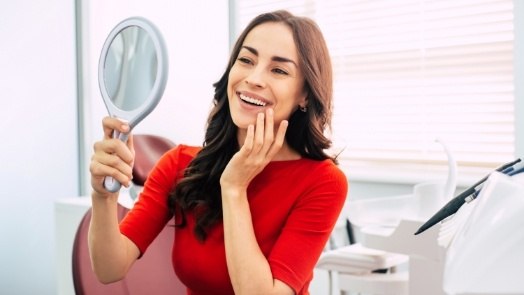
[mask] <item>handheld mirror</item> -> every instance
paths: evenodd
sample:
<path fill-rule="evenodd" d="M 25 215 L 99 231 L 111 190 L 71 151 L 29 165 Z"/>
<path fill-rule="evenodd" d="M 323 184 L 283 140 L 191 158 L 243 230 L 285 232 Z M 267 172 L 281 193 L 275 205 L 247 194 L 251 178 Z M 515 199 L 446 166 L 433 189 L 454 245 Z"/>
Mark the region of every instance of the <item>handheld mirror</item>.
<path fill-rule="evenodd" d="M 156 107 L 164 91 L 167 80 L 168 71 L 167 50 L 162 36 L 157 28 L 147 19 L 140 17 L 131 17 L 121 22 L 112 30 L 104 43 L 99 62 L 98 71 L 99 86 L 103 99 L 110 116 L 118 118 L 129 123 L 130 131 Z M 121 184 L 111 177 L 105 177 L 104 186 L 108 191 L 115 192 L 120 189 Z M 128 133 L 124 134 L 115 131 L 113 137 L 118 138 L 123 141 L 127 141 Z"/>

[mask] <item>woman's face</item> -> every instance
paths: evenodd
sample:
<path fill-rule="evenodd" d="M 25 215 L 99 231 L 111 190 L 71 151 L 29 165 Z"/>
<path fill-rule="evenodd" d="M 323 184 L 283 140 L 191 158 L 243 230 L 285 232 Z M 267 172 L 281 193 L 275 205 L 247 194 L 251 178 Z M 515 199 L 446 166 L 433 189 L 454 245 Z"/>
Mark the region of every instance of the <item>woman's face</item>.
<path fill-rule="evenodd" d="M 304 90 L 304 78 L 298 62 L 298 54 L 291 30 L 287 25 L 276 22 L 268 22 L 259 25 L 252 29 L 245 38 L 236 60 L 229 73 L 228 92 L 229 105 L 232 119 L 236 126 L 241 129 L 246 129 L 249 124 L 255 124 L 258 113 L 264 112 L 268 108 L 273 108 L 275 127 L 279 125 L 282 120 L 287 120 L 298 107 L 306 105 L 306 94 Z"/>

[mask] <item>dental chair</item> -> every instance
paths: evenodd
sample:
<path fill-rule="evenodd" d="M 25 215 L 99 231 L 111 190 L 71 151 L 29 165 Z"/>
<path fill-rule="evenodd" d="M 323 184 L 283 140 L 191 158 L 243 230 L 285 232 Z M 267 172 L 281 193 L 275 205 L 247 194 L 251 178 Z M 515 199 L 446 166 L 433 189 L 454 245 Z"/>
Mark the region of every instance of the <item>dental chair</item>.
<path fill-rule="evenodd" d="M 358 294 L 396 295 L 409 294 L 442 295 L 442 277 L 445 248 L 438 244 L 438 227 L 433 229 L 424 235 L 415 237 L 413 234 L 421 224 L 421 220 L 429 217 L 452 197 L 456 186 L 457 164 L 451 151 L 443 141 L 438 138 L 434 141 L 441 145 L 447 157 L 448 169 L 446 181 L 428 181 L 415 185 L 412 194 L 352 201 L 348 202 L 341 216 L 348 220 L 348 236 L 355 236 L 349 239 L 349 245 L 336 245 L 321 255 L 316 267 L 327 270 L 331 273 L 330 283 L 335 292 Z"/>
<path fill-rule="evenodd" d="M 350 220 L 345 217 L 351 214 L 344 209 L 341 219 L 337 225 L 331 237 L 327 251 L 322 254 L 315 268 L 320 269 L 327 270 L 329 275 L 329 295 L 344 295 L 348 294 L 377 295 L 400 295 L 409 294 L 408 277 L 408 271 L 400 268 L 408 263 L 408 256 L 369 248 L 364 246 L 358 242 L 359 236 L 359 227 L 353 225 Z M 347 207 L 351 207 L 359 203 L 349 202 Z M 344 231 L 347 231 L 347 238 L 341 238 Z"/>
<path fill-rule="evenodd" d="M 117 282 L 105 285 L 99 282 L 92 269 L 89 253 L 87 236 L 92 213 L 89 208 L 80 223 L 74 241 L 72 257 L 72 268 L 74 288 L 77 295 L 128 295 L 155 294 L 159 295 L 168 294 L 185 294 L 186 288 L 177 278 L 171 265 L 171 252 L 174 236 L 174 226 L 169 223 L 157 237 L 149 247 L 146 253 L 139 259 L 135 263 L 129 271 L 125 278 Z M 133 184 L 138 194 L 154 164 L 166 151 L 175 146 L 170 140 L 158 136 L 148 135 L 134 135 L 135 159 L 133 170 Z M 118 221 L 122 219 L 130 209 L 118 202 Z"/>
<path fill-rule="evenodd" d="M 135 134 L 133 138 L 135 153 L 135 162 L 133 168 L 133 177 L 132 184 L 130 188 L 130 195 L 133 200 L 136 200 L 142 189 L 149 173 L 156 163 L 165 152 L 176 146 L 172 141 L 164 137 L 147 134 Z"/>

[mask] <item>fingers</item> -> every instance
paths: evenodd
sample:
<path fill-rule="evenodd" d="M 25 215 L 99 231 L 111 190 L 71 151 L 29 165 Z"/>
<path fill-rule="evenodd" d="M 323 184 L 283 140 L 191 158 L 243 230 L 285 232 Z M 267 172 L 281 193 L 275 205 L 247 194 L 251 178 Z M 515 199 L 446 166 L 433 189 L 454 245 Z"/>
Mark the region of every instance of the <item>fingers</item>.
<path fill-rule="evenodd" d="M 263 152 L 267 154 L 267 152 L 271 146 L 274 140 L 274 112 L 272 108 L 266 110 L 266 116 L 264 130 L 265 128 L 264 139 L 264 143 L 269 143 L 264 146 Z"/>
<path fill-rule="evenodd" d="M 255 132 L 254 137 L 253 149 L 252 152 L 257 153 L 259 153 L 263 147 L 266 142 L 264 140 L 264 136 L 265 130 L 264 125 L 265 117 L 264 113 L 259 113 L 257 116 Z"/>
<path fill-rule="evenodd" d="M 108 140 L 103 140 L 95 143 L 93 147 L 94 147 L 94 156 L 101 159 L 107 158 L 106 155 L 110 155 L 115 156 L 119 159 L 124 163 L 128 165 L 132 164 L 134 160 L 134 155 L 133 150 L 128 147 L 125 143 L 118 139 L 106 139 Z"/>
<path fill-rule="evenodd" d="M 127 140 L 126 144 L 131 154 L 131 165 L 134 161 L 135 155 L 134 142 L 133 135 L 130 133 Z"/>
<path fill-rule="evenodd" d="M 130 128 L 128 124 L 115 118 L 107 117 L 103 119 L 104 138 L 100 141 L 96 142 L 93 147 L 94 151 L 92 158 L 91 157 L 90 171 L 92 178 L 92 185 L 95 190 L 99 192 L 104 192 L 103 183 L 103 179 L 109 175 L 125 186 L 129 186 L 132 178 L 132 168 L 134 160 L 134 155 L 133 138 L 130 133 L 125 143 L 119 139 L 113 137 L 113 132 L 129 132 Z"/>
<path fill-rule="evenodd" d="M 100 151 L 104 151 L 111 154 L 117 154 L 123 160 L 127 163 L 131 164 L 134 159 L 134 154 L 133 139 L 132 134 L 129 133 L 127 139 L 125 143 L 118 139 L 113 137 L 113 132 L 116 131 L 119 133 L 125 133 L 130 131 L 130 126 L 125 122 L 119 119 L 111 117 L 106 117 L 102 120 L 104 132 L 104 138 L 102 141 L 95 143 L 94 148 L 95 153 Z"/>
<path fill-rule="evenodd" d="M 247 156 L 252 152 L 253 148 L 254 138 L 255 136 L 254 127 L 253 125 L 249 125 L 247 131 L 246 140 L 245 138 L 244 144 L 241 149 L 242 153 L 246 155 L 244 156 Z"/>
<path fill-rule="evenodd" d="M 113 154 L 107 154 L 97 155 L 95 154 L 92 159 L 91 163 L 90 168 L 92 179 L 96 184 L 95 190 L 100 190 L 104 177 L 111 176 L 125 186 L 129 186 L 132 178 L 132 166 L 124 162 L 117 156 Z"/>
<path fill-rule="evenodd" d="M 116 179 L 121 181 L 122 184 L 126 184 L 132 175 L 132 167 L 134 159 L 134 154 L 132 150 L 121 141 L 117 139 L 105 139 L 107 140 L 100 141 L 94 144 L 94 153 L 92 157 L 92 164 L 96 171 L 92 171 L 93 176 L 112 176 Z"/>
<path fill-rule="evenodd" d="M 288 125 L 288 121 L 287 120 L 283 120 L 280 124 L 277 132 L 275 140 L 272 145 L 267 154 L 268 159 L 269 158 L 273 158 L 278 152 L 283 145 L 283 144 L 285 140 L 285 134 L 287 130 Z"/>
<path fill-rule="evenodd" d="M 281 121 L 277 131 L 275 126 L 272 109 L 267 109 L 265 114 L 263 113 L 258 114 L 254 126 L 253 124 L 248 126 L 243 144 L 239 152 L 234 155 L 224 170 L 219 181 L 222 187 L 234 187 L 243 189 L 247 189 L 247 187 L 253 178 L 261 172 L 266 166 L 277 154 L 281 149 L 285 140 L 285 135 L 288 124 L 286 120 Z"/>
<path fill-rule="evenodd" d="M 127 123 L 122 121 L 122 120 L 112 117 L 105 117 L 102 121 L 104 133 L 104 137 L 105 139 L 112 138 L 113 136 L 113 131 L 116 131 L 120 133 L 126 133 L 130 131 L 130 127 Z"/>
<path fill-rule="evenodd" d="M 274 156 L 283 145 L 288 124 L 288 120 L 283 120 L 280 124 L 275 137 L 274 114 L 273 109 L 267 109 L 265 113 L 258 113 L 256 121 L 256 126 L 250 125 L 248 127 L 246 138 L 241 150 L 245 157 L 252 156 L 256 156 L 269 160 Z"/>

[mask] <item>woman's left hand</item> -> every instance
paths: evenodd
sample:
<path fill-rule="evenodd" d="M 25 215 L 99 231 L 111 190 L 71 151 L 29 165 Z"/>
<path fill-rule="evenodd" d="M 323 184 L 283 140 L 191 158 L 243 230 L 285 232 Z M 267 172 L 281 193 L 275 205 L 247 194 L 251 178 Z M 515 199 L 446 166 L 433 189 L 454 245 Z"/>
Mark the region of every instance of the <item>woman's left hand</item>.
<path fill-rule="evenodd" d="M 282 147 L 284 142 L 288 121 L 283 120 L 280 124 L 275 136 L 273 113 L 273 109 L 268 108 L 265 113 L 259 113 L 256 122 L 256 126 L 249 125 L 247 129 L 247 134 L 243 145 L 237 153 L 231 159 L 221 175 L 220 182 L 222 189 L 228 188 L 233 189 L 246 190 L 252 179 L 269 163 Z"/>

